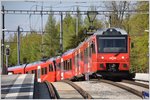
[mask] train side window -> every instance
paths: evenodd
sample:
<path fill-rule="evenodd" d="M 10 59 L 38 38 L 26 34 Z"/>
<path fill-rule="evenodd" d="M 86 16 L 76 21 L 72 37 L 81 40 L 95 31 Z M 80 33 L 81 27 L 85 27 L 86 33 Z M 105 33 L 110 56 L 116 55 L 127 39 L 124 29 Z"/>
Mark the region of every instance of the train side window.
<path fill-rule="evenodd" d="M 27 74 L 31 74 L 31 71 L 27 71 Z"/>
<path fill-rule="evenodd" d="M 64 61 L 64 70 L 66 70 L 66 61 Z"/>
<path fill-rule="evenodd" d="M 45 74 L 47 74 L 47 67 L 45 67 Z"/>
<path fill-rule="evenodd" d="M 85 62 L 87 65 L 88 61 L 88 48 L 86 48 L 85 51 Z"/>
<path fill-rule="evenodd" d="M 67 59 L 65 62 L 66 69 L 67 71 Z"/>
<path fill-rule="evenodd" d="M 63 61 L 63 70 L 65 70 L 65 61 Z"/>
<path fill-rule="evenodd" d="M 49 64 L 49 72 L 52 72 L 53 71 L 53 67 L 52 64 Z"/>
<path fill-rule="evenodd" d="M 67 63 L 67 67 L 69 71 L 70 69 L 70 60 L 68 58 Z"/>
<path fill-rule="evenodd" d="M 70 69 L 72 69 L 72 59 L 70 59 Z"/>
<path fill-rule="evenodd" d="M 35 79 L 37 76 L 37 70 L 34 70 L 35 74 Z"/>
<path fill-rule="evenodd" d="M 95 45 L 93 41 L 91 45 L 92 51 L 92 53 L 95 53 Z"/>
<path fill-rule="evenodd" d="M 69 61 L 67 60 L 66 59 L 66 64 L 67 68 L 65 69 L 69 70 L 69 64 L 68 66 Z"/>
<path fill-rule="evenodd" d="M 75 57 L 75 67 L 77 67 L 77 54 Z"/>
<path fill-rule="evenodd" d="M 31 74 L 34 74 L 34 70 L 30 71 L 33 73 Z"/>
<path fill-rule="evenodd" d="M 40 74 L 44 75 L 44 68 L 40 69 L 42 70 L 42 73 Z"/>
<path fill-rule="evenodd" d="M 91 59 L 91 53 L 92 55 L 91 49 L 92 48 L 88 47 L 88 53 L 90 54 L 88 54 Z"/>
<path fill-rule="evenodd" d="M 84 56 L 82 51 L 81 53 L 81 61 L 85 60 L 84 59 Z"/>
<path fill-rule="evenodd" d="M 57 69 L 60 69 L 61 67 L 61 63 L 58 63 L 57 65 Z"/>

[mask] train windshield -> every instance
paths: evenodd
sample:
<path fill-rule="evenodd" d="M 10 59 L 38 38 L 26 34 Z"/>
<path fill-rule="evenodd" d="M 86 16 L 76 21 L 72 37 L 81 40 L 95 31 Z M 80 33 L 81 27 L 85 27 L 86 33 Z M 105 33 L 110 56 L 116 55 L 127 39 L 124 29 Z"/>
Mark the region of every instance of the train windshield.
<path fill-rule="evenodd" d="M 127 51 L 127 36 L 117 36 L 119 37 L 116 36 L 111 36 L 113 37 L 108 36 L 110 37 L 106 36 L 108 37 L 104 36 L 106 37 L 100 37 L 99 35 L 98 40 L 98 52 L 101 53 L 126 53 Z"/>

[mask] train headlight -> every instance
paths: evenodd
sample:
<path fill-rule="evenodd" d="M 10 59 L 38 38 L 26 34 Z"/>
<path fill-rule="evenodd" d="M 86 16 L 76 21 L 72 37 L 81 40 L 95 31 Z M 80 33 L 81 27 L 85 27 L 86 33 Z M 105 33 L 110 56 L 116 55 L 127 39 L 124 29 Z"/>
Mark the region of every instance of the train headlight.
<path fill-rule="evenodd" d="M 123 67 L 126 68 L 127 68 L 127 64 L 123 64 Z"/>
<path fill-rule="evenodd" d="M 100 68 L 104 68 L 104 65 L 102 64 L 100 64 Z"/>
<path fill-rule="evenodd" d="M 102 57 L 101 55 L 101 59 L 104 59 L 103 55 Z"/>
<path fill-rule="evenodd" d="M 12 72 L 8 72 L 8 75 L 12 75 L 14 73 Z"/>
<path fill-rule="evenodd" d="M 126 57 L 122 56 L 122 60 L 123 59 Z"/>

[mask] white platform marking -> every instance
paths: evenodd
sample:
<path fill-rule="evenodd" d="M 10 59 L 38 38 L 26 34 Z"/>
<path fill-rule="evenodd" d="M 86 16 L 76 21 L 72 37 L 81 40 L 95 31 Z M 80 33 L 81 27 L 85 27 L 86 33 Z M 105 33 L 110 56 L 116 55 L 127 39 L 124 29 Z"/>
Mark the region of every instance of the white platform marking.
<path fill-rule="evenodd" d="M 30 88 L 29 97 L 29 99 L 33 99 L 33 94 L 34 85 L 32 84 L 32 86 L 33 88 Z M 32 78 L 32 82 L 30 83 L 35 83 L 34 82 L 34 79 L 35 75 L 33 75 Z"/>
<path fill-rule="evenodd" d="M 23 82 L 26 76 L 26 74 L 22 75 L 20 75 L 16 80 L 13 85 L 10 89 L 8 93 L 5 97 L 5 99 L 9 99 L 13 97 L 14 98 L 16 98 L 18 95 L 21 88 Z M 14 94 L 14 89 L 15 87 L 16 89 Z M 18 85 L 17 88 L 16 87 L 16 85 Z"/>

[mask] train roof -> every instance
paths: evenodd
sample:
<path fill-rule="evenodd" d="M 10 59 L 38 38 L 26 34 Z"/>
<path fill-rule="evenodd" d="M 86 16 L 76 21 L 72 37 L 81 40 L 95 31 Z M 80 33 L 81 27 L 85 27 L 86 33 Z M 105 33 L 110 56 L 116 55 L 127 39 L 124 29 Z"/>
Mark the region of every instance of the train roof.
<path fill-rule="evenodd" d="M 73 52 L 75 49 L 70 49 L 64 53 L 63 54 L 62 56 L 67 55 Z"/>
<path fill-rule="evenodd" d="M 93 34 L 96 35 L 106 35 L 104 34 L 109 35 L 108 32 L 113 32 L 111 33 L 114 35 L 118 34 L 116 35 L 120 34 L 121 35 L 128 35 L 128 34 L 125 30 L 118 28 L 106 28 L 102 29 L 98 29 L 96 33 Z M 113 33 L 117 33 L 115 34 L 113 34 Z M 111 35 L 111 34 L 110 33 L 110 35 Z"/>
<path fill-rule="evenodd" d="M 26 67 L 38 64 L 43 63 L 42 61 L 36 61 L 38 62 L 29 63 Z"/>
<path fill-rule="evenodd" d="M 53 57 L 47 60 L 48 61 L 53 61 L 57 58 L 55 57 Z"/>
<path fill-rule="evenodd" d="M 8 67 L 8 70 L 12 70 L 18 68 L 24 68 L 26 64 L 22 64 L 24 65 L 18 65 L 10 67 Z"/>

